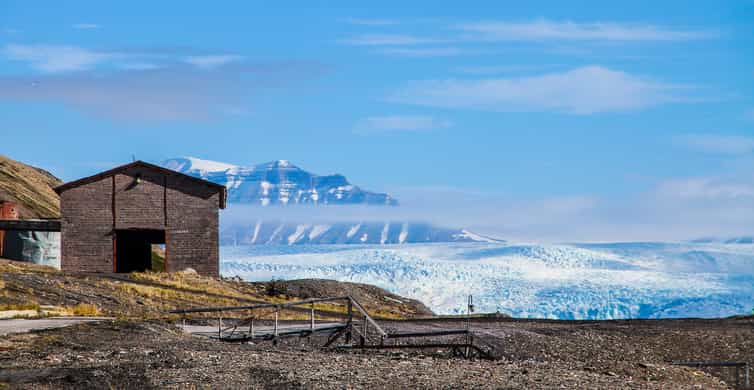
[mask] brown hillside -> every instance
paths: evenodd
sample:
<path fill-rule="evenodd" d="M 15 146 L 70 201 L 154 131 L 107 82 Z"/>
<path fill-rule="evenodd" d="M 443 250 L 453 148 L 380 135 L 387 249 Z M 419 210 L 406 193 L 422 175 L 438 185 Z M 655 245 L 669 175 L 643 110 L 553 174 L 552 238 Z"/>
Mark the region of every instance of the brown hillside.
<path fill-rule="evenodd" d="M 354 295 L 374 317 L 396 319 L 430 315 L 431 311 L 419 302 L 398 296 L 376 287 L 352 283 L 344 284 L 331 281 L 324 281 L 325 288 L 319 288 L 310 281 L 292 281 L 281 284 L 279 288 L 263 282 L 251 283 L 233 279 L 205 277 L 188 272 L 168 273 L 95 274 L 62 272 L 49 267 L 0 259 L 0 310 L 31 308 L 36 309 L 48 306 L 76 311 L 82 307 L 92 307 L 96 313 L 125 318 L 164 318 L 168 310 L 196 307 L 236 306 L 263 303 L 283 303 L 310 298 L 323 298 L 338 295 Z M 315 305 L 321 316 L 344 315 L 346 308 L 340 303 Z M 223 316 L 248 315 L 248 312 L 228 312 Z M 281 318 L 295 318 L 296 313 L 285 312 Z"/>
<path fill-rule="evenodd" d="M 58 218 L 60 214 L 59 197 L 52 189 L 63 182 L 56 177 L 44 170 L 18 162 L 0 154 L 0 200 L 11 201 L 18 204 L 20 218 Z"/>

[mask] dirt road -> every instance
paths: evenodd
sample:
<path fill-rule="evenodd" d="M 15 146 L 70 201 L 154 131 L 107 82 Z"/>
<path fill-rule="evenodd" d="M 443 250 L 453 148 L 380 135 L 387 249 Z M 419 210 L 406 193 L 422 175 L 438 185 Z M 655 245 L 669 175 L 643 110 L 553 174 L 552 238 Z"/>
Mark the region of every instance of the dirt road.
<path fill-rule="evenodd" d="M 82 323 L 103 321 L 106 320 L 111 320 L 111 318 L 101 317 L 51 317 L 42 319 L 6 319 L 0 320 L 0 336 L 16 333 L 23 333 L 35 330 L 51 329 L 64 327 Z"/>

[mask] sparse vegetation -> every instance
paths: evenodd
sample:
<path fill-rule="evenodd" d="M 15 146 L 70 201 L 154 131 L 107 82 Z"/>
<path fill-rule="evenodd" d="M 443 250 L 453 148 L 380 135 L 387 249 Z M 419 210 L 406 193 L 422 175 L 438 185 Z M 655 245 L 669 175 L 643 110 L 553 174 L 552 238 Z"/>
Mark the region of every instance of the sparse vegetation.
<path fill-rule="evenodd" d="M 273 278 L 266 286 L 265 295 L 272 297 L 276 297 L 282 295 L 285 290 L 285 286 L 283 281 Z"/>
<path fill-rule="evenodd" d="M 90 304 L 79 304 L 70 308 L 66 308 L 75 316 L 96 316 L 100 315 L 99 309 L 96 305 Z"/>
<path fill-rule="evenodd" d="M 247 283 L 239 280 L 205 277 L 192 272 L 162 273 L 151 272 L 124 274 L 116 276 L 89 274 L 71 274 L 38 265 L 0 260 L 0 278 L 7 286 L 0 293 L 0 305 L 28 305 L 33 302 L 35 311 L 41 306 L 40 316 L 67 315 L 87 316 L 102 315 L 120 318 L 149 318 L 176 319 L 165 312 L 178 308 L 216 306 L 236 306 L 260 303 L 284 303 L 310 298 L 348 295 L 352 292 L 360 294 L 358 298 L 374 316 L 393 319 L 414 316 L 422 309 L 407 303 L 411 300 L 401 298 L 396 302 L 382 299 L 389 293 L 376 287 L 327 281 L 276 281 L 273 289 L 277 294 L 273 296 L 267 294 L 270 290 L 268 283 Z M 345 305 L 338 303 L 317 303 L 314 307 L 320 318 L 327 318 L 326 312 L 342 314 L 346 312 Z M 286 310 L 281 313 L 281 319 L 308 319 L 308 312 Z M 270 318 L 272 310 L 254 312 L 258 317 Z M 247 316 L 249 312 L 223 313 L 224 317 Z"/>
<path fill-rule="evenodd" d="M 19 213 L 22 218 L 56 218 L 60 215 L 59 198 L 52 188 L 62 183 L 59 179 L 44 170 L 30 166 L 0 155 L 0 199 L 16 202 L 19 206 Z"/>
<path fill-rule="evenodd" d="M 37 303 L 22 303 L 20 304 L 0 304 L 0 311 L 21 310 L 40 310 L 40 305 Z"/>

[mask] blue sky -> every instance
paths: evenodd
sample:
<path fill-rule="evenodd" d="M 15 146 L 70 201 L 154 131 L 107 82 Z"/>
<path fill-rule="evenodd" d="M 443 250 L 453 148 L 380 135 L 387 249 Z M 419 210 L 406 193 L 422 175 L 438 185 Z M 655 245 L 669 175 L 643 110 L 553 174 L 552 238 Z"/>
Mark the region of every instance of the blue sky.
<path fill-rule="evenodd" d="M 48 169 L 68 181 L 136 158 L 156 162 L 171 157 L 188 155 L 245 165 L 284 158 L 317 173 L 340 172 L 362 187 L 394 193 L 407 206 L 431 204 L 447 213 L 442 223 L 459 223 L 508 236 L 565 240 L 642 239 L 754 233 L 754 1 L 725 1 L 637 1 L 620 4 L 609 2 L 374 2 L 372 6 L 350 2 L 238 2 L 190 4 L 132 1 L 128 3 L 0 1 L 0 153 Z"/>

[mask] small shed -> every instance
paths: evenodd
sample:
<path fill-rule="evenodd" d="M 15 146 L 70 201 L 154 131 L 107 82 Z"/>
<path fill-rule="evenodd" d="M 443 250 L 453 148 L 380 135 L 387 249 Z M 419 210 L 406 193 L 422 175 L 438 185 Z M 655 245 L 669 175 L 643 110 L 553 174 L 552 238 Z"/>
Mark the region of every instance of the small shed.
<path fill-rule="evenodd" d="M 155 263 L 159 261 L 159 269 L 170 272 L 191 268 L 204 275 L 219 275 L 219 209 L 225 209 L 227 193 L 224 186 L 141 161 L 136 161 L 98 174 L 61 185 L 54 190 L 60 195 L 61 213 L 61 269 L 65 271 L 96 272 L 128 272 L 155 269 Z"/>

